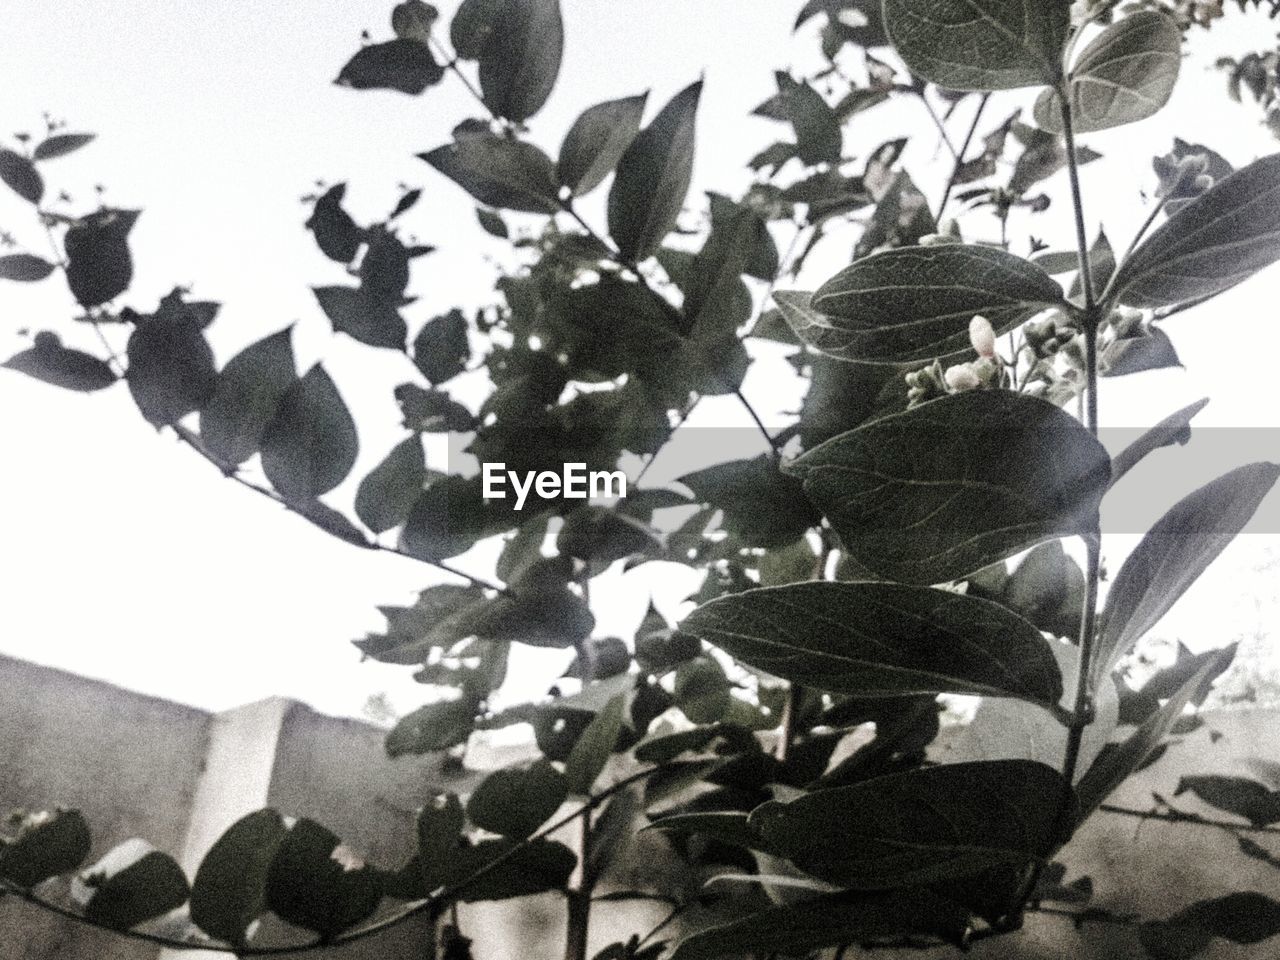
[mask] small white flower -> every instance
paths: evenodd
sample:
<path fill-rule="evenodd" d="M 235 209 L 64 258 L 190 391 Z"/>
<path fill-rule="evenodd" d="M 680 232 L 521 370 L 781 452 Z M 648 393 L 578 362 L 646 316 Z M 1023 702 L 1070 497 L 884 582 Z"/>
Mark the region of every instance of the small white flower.
<path fill-rule="evenodd" d="M 969 334 L 971 345 L 980 357 L 991 358 L 995 356 L 995 348 L 996 334 L 990 322 L 984 316 L 978 315 L 971 320 L 969 328 Z"/>
<path fill-rule="evenodd" d="M 954 392 L 963 392 L 978 389 L 981 385 L 981 380 L 971 367 L 967 364 L 958 364 L 947 368 L 944 374 L 944 381 L 949 389 Z"/>

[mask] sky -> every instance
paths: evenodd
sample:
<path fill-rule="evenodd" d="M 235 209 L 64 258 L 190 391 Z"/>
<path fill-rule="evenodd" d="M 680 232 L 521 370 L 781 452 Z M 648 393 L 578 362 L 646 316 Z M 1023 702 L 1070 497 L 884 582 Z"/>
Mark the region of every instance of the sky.
<path fill-rule="evenodd" d="M 348 206 L 360 221 L 382 217 L 400 196 L 399 184 L 425 187 L 424 199 L 404 221 L 405 231 L 441 249 L 415 267 L 409 322 L 487 298 L 505 250 L 481 233 L 467 197 L 413 156 L 448 141 L 451 128 L 477 108 L 451 79 L 421 97 L 348 91 L 330 83 L 366 30 L 385 40 L 391 2 L 266 4 L 6 0 L 6 47 L 0 96 L 0 142 L 18 130 L 39 131 L 44 110 L 100 137 L 91 147 L 46 167 L 51 193 L 64 189 L 86 208 L 100 182 L 111 205 L 145 208 L 132 239 L 137 277 L 126 301 L 145 310 L 177 283 L 225 306 L 210 335 L 221 362 L 247 343 L 296 321 L 299 362 L 325 361 L 362 423 L 362 460 L 331 502 L 348 506 L 356 483 L 400 437 L 389 386 L 409 374 L 403 356 L 372 353 L 330 334 L 308 288 L 344 280 L 301 228 L 314 181 L 348 181 Z M 381 626 L 377 604 L 404 604 L 440 576 L 413 561 L 351 549 L 229 482 L 175 441 L 144 424 L 125 389 L 76 396 L 5 372 L 0 378 L 0 446 L 6 467 L 0 506 L 0 651 L 209 709 L 222 709 L 276 694 L 299 698 L 328 713 L 358 715 L 370 694 L 385 693 L 400 711 L 426 699 L 404 668 L 362 663 L 349 641 Z M 770 0 L 564 0 L 567 56 L 554 94 L 531 125 L 531 138 L 553 153 L 576 113 L 590 104 L 651 89 L 648 115 L 697 76 L 705 75 L 694 190 L 743 188 L 745 161 L 783 131 L 748 112 L 774 91 L 773 69 L 812 62 L 813 33 L 789 39 L 797 3 Z M 1108 383 L 1101 394 L 1104 426 L 1143 426 L 1204 395 L 1214 399 L 1196 423 L 1211 427 L 1276 428 L 1274 381 L 1279 266 L 1213 302 L 1165 324 L 1188 368 Z M 1277 149 L 1254 108 L 1227 102 L 1221 77 L 1207 67 L 1220 48 L 1247 50 L 1275 34 L 1265 19 L 1233 13 L 1201 59 L 1187 64 L 1173 104 L 1148 122 L 1086 138 L 1107 157 L 1082 173 L 1091 233 L 1101 219 L 1119 247 L 1146 214 L 1136 188 L 1151 186 L 1150 157 L 1167 150 L 1173 135 L 1206 141 L 1238 165 Z M 1275 535 L 1246 536 L 1187 598 L 1167 630 L 1196 646 L 1216 646 L 1265 619 L 1251 571 L 1277 550 Z M 1216 470 L 1212 444 L 1160 454 L 1133 482 L 1133 500 L 1158 512 L 1200 482 L 1245 459 L 1280 458 L 1273 434 L 1255 428 Z M 595 590 L 600 635 L 628 635 L 654 590 L 669 603 L 688 582 L 660 564 L 611 576 Z M 24 348 L 20 328 L 67 330 L 71 300 L 55 278 L 41 285 L 0 287 L 0 355 Z M 942 181 L 942 158 L 924 115 L 908 120 L 890 108 L 859 118 L 846 141 L 860 157 L 907 126 L 922 133 L 904 160 L 920 181 Z M 769 350 L 745 387 L 771 423 L 799 396 L 779 352 Z M 44 241 L 22 201 L 0 195 L 0 226 L 38 254 Z M 849 244 L 831 242 L 822 249 L 797 285 L 810 288 L 847 263 Z M 742 412 L 728 402 L 701 405 L 692 427 L 743 427 Z M 1072 236 L 1061 201 L 1033 230 L 1062 247 Z M 562 659 L 521 651 L 514 672 L 549 678 Z M 995 237 L 995 222 L 979 214 L 965 221 L 975 239 Z M 495 551 L 480 547 L 462 563 L 482 574 Z M 988 114 L 992 124 L 1025 100 L 1015 94 Z M 583 209 L 602 225 L 603 189 Z M 1134 538 L 1116 537 L 1107 554 L 1120 558 Z M 954 134 L 961 137 L 971 103 L 958 111 Z M 1065 196 L 1062 176 L 1047 185 L 1057 198 Z M 83 329 L 67 342 L 90 348 Z"/>

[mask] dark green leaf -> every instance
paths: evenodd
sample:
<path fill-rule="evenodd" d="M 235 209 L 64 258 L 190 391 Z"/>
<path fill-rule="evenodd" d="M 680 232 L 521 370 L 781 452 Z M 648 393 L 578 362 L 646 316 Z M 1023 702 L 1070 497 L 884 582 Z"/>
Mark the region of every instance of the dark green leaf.
<path fill-rule="evenodd" d="M 484 592 L 477 587 L 443 584 L 424 589 L 412 607 L 381 607 L 380 611 L 388 618 L 386 635 L 373 635 L 355 644 L 366 655 L 387 663 L 414 664 L 425 662 L 434 648 L 447 649 L 474 633 L 478 615 L 488 602 Z"/>
<path fill-rule="evenodd" d="M 1059 772 L 1043 764 L 1021 760 L 1000 760 L 923 768 L 810 794 L 790 803 L 768 802 L 751 813 L 750 823 L 767 843 L 810 874 L 857 889 L 891 889 L 966 876 L 1006 864 L 1020 867 L 1043 856 L 1055 845 L 1055 813 L 1065 793 Z"/>
<path fill-rule="evenodd" d="M 937 232 L 937 225 L 930 210 L 928 200 L 906 171 L 899 171 L 878 199 L 871 218 L 855 247 L 854 258 L 858 260 L 878 250 L 916 245 L 925 235 Z M 854 208 L 862 205 L 861 198 L 854 196 Z M 822 234 L 816 233 L 813 243 Z"/>
<path fill-rule="evenodd" d="M 47 815 L 43 814 L 27 817 L 22 822 L 17 836 L 13 841 L 0 845 L 0 879 L 22 888 L 32 888 L 50 878 L 76 870 L 90 853 L 91 841 L 89 827 L 82 814 L 75 810 L 66 810 Z"/>
<path fill-rule="evenodd" d="M 1227 177 L 1171 216 L 1139 246 L 1120 268 L 1113 282 L 1113 301 L 1140 308 L 1158 308 L 1206 299 L 1229 289 L 1280 258 L 1280 202 L 1280 153 L 1260 159 Z"/>
<path fill-rule="evenodd" d="M 1172 18 L 1156 11 L 1140 11 L 1109 26 L 1084 49 L 1070 72 L 1069 93 L 1075 131 L 1081 133 L 1092 132 L 1142 120 L 1156 113 L 1168 102 L 1177 80 L 1181 57 L 1182 33 Z M 1046 90 L 1035 103 L 1035 120 L 1040 127 L 1054 133 L 1062 133 L 1061 98 L 1055 90 Z"/>
<path fill-rule="evenodd" d="M 809 582 L 750 590 L 716 599 L 692 612 L 680 625 L 681 631 L 697 636 L 761 670 L 818 690 L 863 695 L 888 695 L 943 692 L 1020 698 L 1049 706 L 1062 698 L 1062 680 L 1055 660 L 1036 627 L 993 602 L 929 588 L 886 583 Z"/>
<path fill-rule="evenodd" d="M 420 437 L 415 433 L 395 446 L 382 462 L 361 481 L 356 494 L 355 509 L 358 518 L 373 532 L 382 533 L 404 522 L 422 490 L 426 477 L 425 460 Z"/>
<path fill-rule="evenodd" d="M 476 207 L 478 221 L 487 234 L 502 239 L 508 239 L 510 235 L 507 225 L 498 212 L 482 207 Z"/>
<path fill-rule="evenodd" d="M 424 389 L 413 384 L 401 384 L 395 388 L 394 395 L 403 415 L 403 427 L 418 433 L 465 432 L 475 429 L 475 419 L 468 410 L 443 391 Z"/>
<path fill-rule="evenodd" d="M 1097 534 L 1099 503 L 1109 480 L 1110 461 L 1105 451 L 1081 424 L 1050 403 L 1003 390 L 956 394 L 872 422 L 822 444 L 789 465 L 788 471 L 803 479 L 805 492 L 830 520 L 855 560 L 878 576 L 907 583 L 930 584 L 961 577 L 1044 540 L 1061 536 Z"/>
<path fill-rule="evenodd" d="M 239 465 L 259 450 L 266 427 L 273 418 L 285 394 L 297 380 L 291 337 L 291 326 L 250 345 L 230 360 L 219 375 L 214 396 L 200 412 L 200 436 L 207 448 L 226 464 Z"/>
<path fill-rule="evenodd" d="M 375 872 L 365 866 L 352 867 L 340 846 L 339 838 L 318 823 L 305 818 L 297 821 L 282 840 L 268 871 L 266 883 L 266 903 L 271 910 L 288 923 L 318 933 L 323 941 L 328 941 L 344 930 L 368 918 L 376 909 L 381 896 Z"/>
<path fill-rule="evenodd" d="M 33 204 L 38 204 L 43 196 L 44 190 L 43 180 L 32 162 L 16 152 L 6 149 L 0 149 L 0 179 L 23 199 Z"/>
<path fill-rule="evenodd" d="M 505 0 L 482 47 L 479 58 L 479 79 L 486 104 L 499 116 L 521 123 L 539 111 L 549 98 L 559 72 L 564 44 L 563 23 L 558 0 Z"/>
<path fill-rule="evenodd" d="M 346 189 L 344 182 L 331 187 L 316 200 L 311 216 L 306 223 L 306 227 L 313 232 L 317 244 L 325 255 L 336 262 L 348 264 L 354 260 L 366 233 L 359 227 L 341 205 Z"/>
<path fill-rule="evenodd" d="M 399 38 L 391 41 L 365 46 L 346 63 L 335 80 L 336 84 L 358 90 L 381 89 L 395 90 L 410 95 L 419 95 L 428 87 L 440 82 L 444 75 L 444 68 L 436 62 L 429 47 L 423 42 L 413 39 Z"/>
<path fill-rule="evenodd" d="M 200 409 L 212 399 L 217 387 L 217 373 L 212 352 L 204 337 L 199 319 L 171 294 L 163 300 L 160 309 L 152 316 L 137 316 L 135 328 L 127 343 L 128 370 L 125 377 L 131 393 L 144 417 L 157 427 L 174 423 L 187 414 Z"/>
<path fill-rule="evenodd" d="M 133 268 L 128 243 L 128 237 L 139 215 L 139 211 L 104 209 L 84 218 L 68 228 L 64 237 L 64 245 L 68 260 L 66 274 L 71 293 L 82 306 L 91 307 L 106 303 L 127 290 L 132 279 Z"/>
<path fill-rule="evenodd" d="M 1179 368 L 1183 366 L 1169 337 L 1160 329 L 1151 326 L 1146 332 L 1139 336 L 1114 340 L 1103 349 L 1100 359 L 1100 372 L 1102 376 L 1109 377 L 1123 376 L 1151 370 Z"/>
<path fill-rule="evenodd" d="M 636 96 L 608 101 L 587 108 L 572 125 L 561 146 L 557 168 L 559 183 L 568 188 L 572 196 L 581 196 L 593 190 L 612 172 L 638 132 L 648 93 Z"/>
<path fill-rule="evenodd" d="M 416 41 L 422 44 L 429 44 L 432 38 L 432 27 L 439 15 L 437 8 L 421 0 L 405 0 L 394 7 L 391 16 L 391 25 L 398 38 Z"/>
<path fill-rule="evenodd" d="M 613 698 L 593 719 L 580 736 L 565 764 L 565 778 L 568 794 L 590 795 L 591 789 L 615 748 L 622 728 L 623 712 L 626 702 L 625 694 Z"/>
<path fill-rule="evenodd" d="M 542 839 L 523 844 L 508 839 L 483 841 L 457 852 L 455 874 L 459 880 L 450 887 L 459 887 L 458 898 L 464 902 L 495 901 L 565 889 L 579 859 L 563 843 Z M 502 864 L 489 870 L 475 881 L 462 886 L 460 882 L 501 857 Z"/>
<path fill-rule="evenodd" d="M 448 313 L 429 320 L 418 333 L 413 342 L 413 362 L 431 384 L 439 384 L 447 381 L 463 371 L 470 356 L 470 348 L 467 335 L 467 323 L 461 311 L 454 309 Z"/>
<path fill-rule="evenodd" d="M 364 548 L 370 547 L 370 543 L 366 535 L 342 513 L 317 500 L 290 504 L 291 510 L 328 534 L 351 544 Z"/>
<path fill-rule="evenodd" d="M 1144 923 L 1139 932 L 1142 945 L 1155 960 L 1186 960 L 1205 949 L 1215 936 L 1239 944 L 1256 944 L 1280 934 L 1280 903 L 1258 892 L 1244 891 L 1227 894 L 1223 897 L 1196 902 L 1166 921 Z"/>
<path fill-rule="evenodd" d="M 111 386 L 117 379 L 109 364 L 89 354 L 63 346 L 55 333 L 43 332 L 36 335 L 33 347 L 11 357 L 0 366 L 19 372 L 53 385 L 81 392 L 91 392 Z"/>
<path fill-rule="evenodd" d="M 1079 811 L 1079 822 L 1083 822 L 1132 772 L 1138 768 L 1161 742 L 1182 715 L 1186 706 L 1229 666 L 1237 650 L 1233 644 L 1206 661 L 1201 668 L 1172 695 L 1162 708 L 1155 712 L 1122 744 L 1104 750 L 1080 779 L 1076 788 Z"/>
<path fill-rule="evenodd" d="M 113 929 L 123 931 L 182 906 L 187 901 L 190 891 L 187 879 L 179 866 L 169 855 L 153 850 L 139 841 L 128 841 L 106 855 L 97 865 L 87 868 L 83 875 L 84 882 L 94 890 L 84 910 L 85 919 Z"/>
<path fill-rule="evenodd" d="M 565 776 L 548 761 L 542 758 L 526 768 L 509 767 L 497 770 L 487 776 L 476 788 L 467 802 L 467 816 L 478 827 L 514 840 L 523 840 L 529 837 L 559 809 L 566 799 L 569 786 Z"/>
<path fill-rule="evenodd" d="M 506 529 L 506 519 L 484 501 L 479 477 L 469 478 L 449 475 L 432 482 L 418 497 L 407 519 L 401 539 L 402 548 L 416 557 L 426 560 L 442 560 L 465 552 L 479 540 Z"/>
<path fill-rule="evenodd" d="M 964 939 L 968 925 L 968 911 L 927 891 L 915 890 L 852 898 L 849 894 L 824 895 L 804 902 L 758 911 L 742 919 L 694 933 L 681 941 L 672 955 L 672 960 L 716 960 L 721 957 L 776 953 L 788 956 L 803 956 L 821 948 L 892 938 L 930 936 L 954 943 Z"/>
<path fill-rule="evenodd" d="M 716 723 L 722 719 L 729 707 L 732 696 L 728 680 L 719 662 L 709 657 L 703 657 L 681 664 L 676 671 L 674 690 L 675 702 L 691 722 L 699 724 Z"/>
<path fill-rule="evenodd" d="M 603 565 L 640 553 L 657 553 L 662 545 L 658 537 L 650 528 L 633 518 L 609 509 L 589 505 L 575 510 L 567 516 L 557 536 L 557 548 L 560 553 Z"/>
<path fill-rule="evenodd" d="M 490 207 L 538 213 L 552 213 L 558 209 L 557 188 L 554 165 L 548 156 L 536 146 L 522 141 L 486 134 L 463 139 L 418 156 L 464 189 L 479 202 Z"/>
<path fill-rule="evenodd" d="M 423 706 L 400 719 L 386 737 L 385 750 L 390 757 L 441 751 L 465 742 L 473 729 L 476 712 L 475 704 L 465 699 L 437 701 Z"/>
<path fill-rule="evenodd" d="M 367 345 L 404 351 L 407 332 L 406 323 L 393 304 L 372 296 L 363 289 L 342 286 L 314 287 L 313 292 L 335 331 L 342 332 Z"/>
<path fill-rule="evenodd" d="M 772 548 L 792 543 L 819 520 L 819 515 L 804 495 L 801 484 L 779 470 L 775 461 L 766 454 L 752 459 L 727 462 L 682 476 L 679 481 L 687 486 L 698 500 L 724 511 L 724 527 L 749 546 Z"/>
<path fill-rule="evenodd" d="M 950 244 L 930 247 L 892 249 L 855 262 L 828 281 L 813 295 L 809 310 L 804 310 L 794 297 L 775 297 L 799 338 L 823 352 L 844 360 L 895 364 L 956 356 L 970 352 L 968 329 L 973 316 L 983 314 L 1001 334 L 1044 309 L 1065 305 L 1060 287 L 1040 267 L 996 248 Z"/>
<path fill-rule="evenodd" d="M 883 0 L 884 26 L 897 52 L 915 75 L 950 89 L 991 91 L 1054 84 L 1062 75 L 1062 53 L 1070 24 L 1070 0 Z"/>
<path fill-rule="evenodd" d="M 355 424 L 333 381 L 318 363 L 285 392 L 274 416 L 266 428 L 261 443 L 262 465 L 267 477 L 286 500 L 300 502 L 312 500 L 331 490 L 344 480 L 354 465 L 358 452 L 358 441 Z"/>
<path fill-rule="evenodd" d="M 1272 790 L 1262 783 L 1245 777 L 1212 775 L 1195 775 L 1181 777 L 1175 792 L 1175 797 L 1189 791 L 1206 804 L 1248 820 L 1253 826 L 1262 827 L 1280 823 L 1280 792 Z"/>
<path fill-rule="evenodd" d="M 1095 296 L 1099 297 L 1117 268 L 1115 252 L 1104 230 L 1100 229 L 1098 234 L 1088 251 Z M 1082 304 L 1083 283 L 1081 275 L 1077 273 L 1067 296 L 1073 303 Z M 1078 254 L 1071 254 L 1075 261 L 1070 269 L 1074 270 L 1078 268 Z"/>
<path fill-rule="evenodd" d="M 1174 444 L 1184 445 L 1190 438 L 1190 421 L 1209 403 L 1207 397 L 1172 414 L 1151 428 L 1112 459 L 1112 486 L 1150 453 L 1157 449 Z"/>
<path fill-rule="evenodd" d="M 627 148 L 617 166 L 617 173 L 608 198 L 608 221 L 610 234 L 617 244 L 624 260 L 636 262 L 646 259 L 657 250 L 676 223 L 691 181 L 695 142 L 695 123 L 702 85 L 701 80 L 682 90 L 667 104 L 647 128 L 638 134 Z"/>
<path fill-rule="evenodd" d="M 493 32 L 497 29 L 501 19 L 505 15 L 508 0 L 463 0 L 452 19 L 450 27 L 450 40 L 458 57 L 468 60 L 475 60 L 479 58 Z"/>
<path fill-rule="evenodd" d="M 1170 509 L 1145 536 L 1118 573 L 1108 593 L 1103 626 L 1097 643 L 1095 677 L 1108 676 L 1119 661 L 1167 612 L 1244 527 L 1280 477 L 1280 465 L 1262 462 L 1242 466 L 1198 489 Z"/>
<path fill-rule="evenodd" d="M 222 835 L 205 856 L 196 873 L 192 888 L 190 909 L 192 921 L 210 936 L 237 945 L 245 943 L 249 926 L 266 910 L 266 885 L 268 872 L 278 849 L 288 831 L 280 814 L 273 809 L 263 809 L 241 818 Z"/>
<path fill-rule="evenodd" d="M 95 134 L 62 133 L 49 136 L 35 147 L 32 158 L 37 161 L 44 161 L 63 156 L 80 149 L 95 139 Z"/>
<path fill-rule="evenodd" d="M 796 137 L 797 154 L 805 164 L 836 163 L 840 160 L 843 145 L 839 118 L 835 111 L 809 83 L 795 80 L 787 73 L 779 71 L 776 75 L 779 93 L 754 113 L 791 123 Z"/>
<path fill-rule="evenodd" d="M 0 279 L 22 282 L 35 282 L 46 278 L 54 271 L 54 265 L 40 257 L 29 254 L 21 253 L 0 256 Z"/>

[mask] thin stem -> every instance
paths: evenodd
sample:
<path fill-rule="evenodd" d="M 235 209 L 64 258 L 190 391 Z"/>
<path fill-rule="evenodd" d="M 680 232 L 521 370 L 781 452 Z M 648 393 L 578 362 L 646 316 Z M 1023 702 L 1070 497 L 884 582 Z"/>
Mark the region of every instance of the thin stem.
<path fill-rule="evenodd" d="M 918 98 L 922 102 L 932 121 L 939 133 L 943 144 L 957 166 L 962 163 L 962 151 L 958 151 L 951 138 L 944 122 L 928 99 L 925 92 L 922 88 L 918 93 Z"/>
<path fill-rule="evenodd" d="M 1097 809 L 1105 813 L 1136 818 L 1143 820 L 1154 820 L 1182 824 L 1193 824 L 1221 829 L 1233 833 L 1250 833 L 1280 835 L 1280 827 L 1239 823 L 1208 817 L 1174 808 L 1165 803 L 1165 810 L 1141 810 L 1103 803 Z"/>
<path fill-rule="evenodd" d="M 1067 162 L 1072 193 L 1081 281 L 1084 290 L 1086 313 L 1093 314 L 1096 306 L 1096 292 L 1094 286 L 1079 178 L 1079 166 L 1076 152 L 1073 116 L 1067 91 L 1060 89 L 1059 94 L 1067 155 Z"/>
<path fill-rule="evenodd" d="M 979 103 L 964 141 L 945 188 L 936 219 L 940 221 L 942 219 L 964 162 L 963 158 L 967 155 L 975 135 L 982 116 L 991 97 L 991 93 L 984 93 Z"/>
<path fill-rule="evenodd" d="M 485 99 L 482 93 L 458 66 L 458 57 L 447 52 L 439 41 L 432 34 L 429 38 L 430 47 L 433 51 L 444 63 L 445 68 L 449 70 L 460 80 L 471 95 L 489 114 L 492 119 L 506 127 L 508 122 L 494 111 L 492 107 Z"/>
<path fill-rule="evenodd" d="M 236 466 L 226 463 L 207 449 L 198 436 L 182 425 L 175 423 L 172 427 L 179 440 L 217 468 L 224 476 L 258 495 L 267 499 L 289 511 L 305 518 L 307 515 L 273 490 L 252 481 L 240 474 Z M 365 549 L 393 554 L 423 563 L 482 588 L 495 591 L 508 596 L 515 596 L 510 589 L 481 577 L 474 576 L 443 561 L 425 559 L 399 549 L 368 540 L 359 542 L 332 534 L 345 542 Z"/>
<path fill-rule="evenodd" d="M 1122 264 L 1130 258 L 1157 218 L 1166 207 L 1168 197 L 1162 197 L 1150 212 L 1132 239 L 1123 256 L 1118 262 Z M 1100 299 L 1103 304 L 1108 303 L 1114 287 L 1115 279 L 1119 274 L 1119 270 L 1115 270 L 1108 280 L 1101 295 Z"/>
<path fill-rule="evenodd" d="M 567 892 L 567 921 L 564 960 L 587 960 L 588 940 L 594 881 L 589 863 L 591 854 L 591 816 L 589 811 L 580 819 L 580 844 L 581 866 L 580 879 L 577 887 Z"/>

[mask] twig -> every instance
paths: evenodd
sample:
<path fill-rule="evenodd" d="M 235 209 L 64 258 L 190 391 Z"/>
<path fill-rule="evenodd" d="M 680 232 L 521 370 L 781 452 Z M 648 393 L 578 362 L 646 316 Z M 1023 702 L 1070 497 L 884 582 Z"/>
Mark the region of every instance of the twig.
<path fill-rule="evenodd" d="M 1180 810 L 1164 803 L 1165 810 L 1142 810 L 1104 803 L 1097 808 L 1101 812 L 1147 820 L 1154 820 L 1172 823 L 1187 823 L 1221 829 L 1234 833 L 1240 832 L 1261 834 L 1280 835 L 1280 827 L 1245 823 L 1237 823 Z"/>
<path fill-rule="evenodd" d="M 985 93 L 981 98 L 962 146 L 959 152 L 959 156 L 946 185 L 937 216 L 938 222 L 942 219 L 964 162 L 963 158 L 967 155 L 984 111 L 991 97 L 991 93 Z"/>

